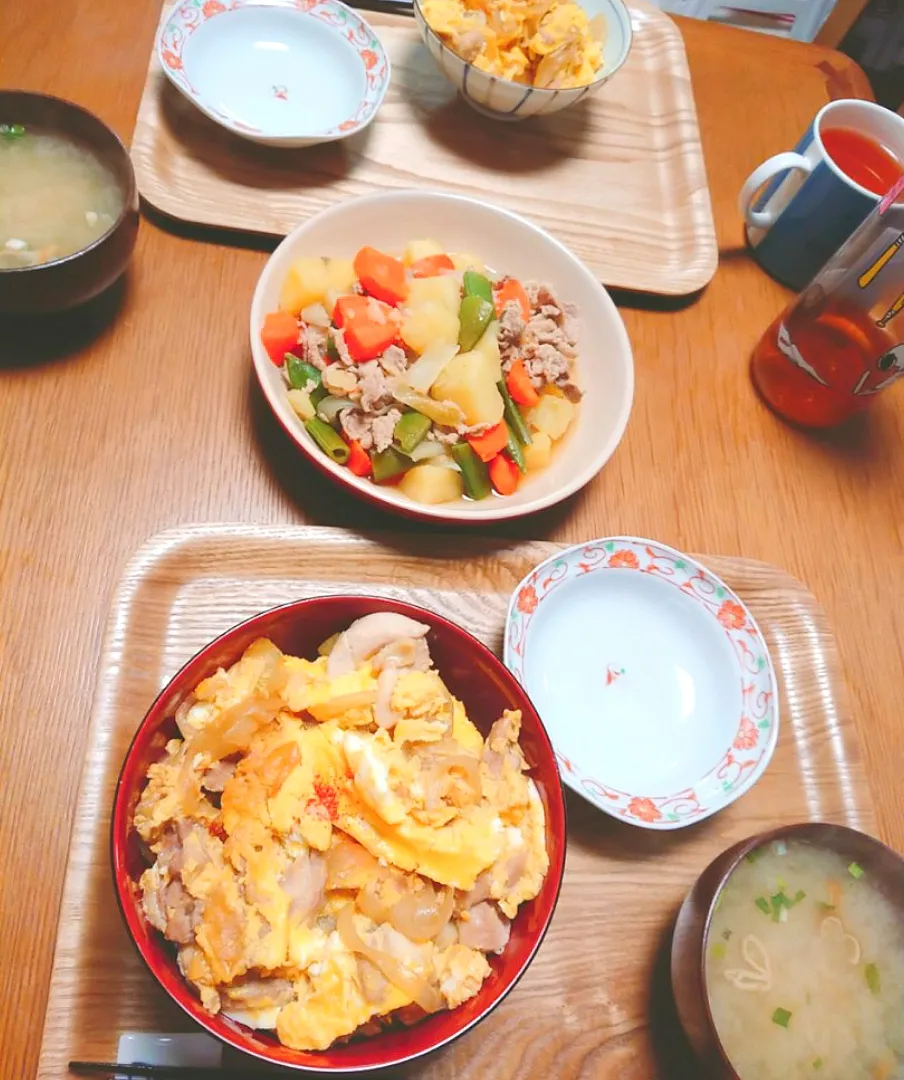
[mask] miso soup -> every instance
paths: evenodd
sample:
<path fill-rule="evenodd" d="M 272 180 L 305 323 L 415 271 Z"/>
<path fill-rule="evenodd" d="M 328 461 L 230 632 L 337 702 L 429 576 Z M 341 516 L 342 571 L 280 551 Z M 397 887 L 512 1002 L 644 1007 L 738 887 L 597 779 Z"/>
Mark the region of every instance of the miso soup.
<path fill-rule="evenodd" d="M 70 255 L 92 244 L 113 226 L 122 211 L 122 194 L 114 176 L 89 150 L 64 136 L 12 124 L 0 124 L 0 270 L 31 266 Z"/>
<path fill-rule="evenodd" d="M 718 899 L 707 940 L 706 977 L 715 1029 L 732 1064 L 743 1080 L 900 1080 L 904 1075 L 904 942 L 898 911 L 863 868 L 835 853 L 801 841 L 776 841 L 749 854 L 730 876 Z"/>

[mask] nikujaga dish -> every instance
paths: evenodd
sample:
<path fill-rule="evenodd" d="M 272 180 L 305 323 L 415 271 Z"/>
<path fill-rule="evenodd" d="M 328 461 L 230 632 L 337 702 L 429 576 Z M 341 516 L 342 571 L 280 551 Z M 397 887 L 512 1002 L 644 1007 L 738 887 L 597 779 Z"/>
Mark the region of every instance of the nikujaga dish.
<path fill-rule="evenodd" d="M 268 312 L 259 331 L 270 359 L 282 370 L 291 407 L 320 451 L 356 475 L 382 485 L 395 485 L 416 503 L 431 504 L 514 494 L 526 475 L 544 468 L 574 420 L 582 394 L 575 377 L 579 327 L 577 306 L 559 298 L 550 285 L 494 275 L 476 255 L 446 252 L 436 241 L 412 241 L 400 258 L 363 246 L 353 260 L 301 257 L 293 263 L 282 284 L 278 311 Z"/>

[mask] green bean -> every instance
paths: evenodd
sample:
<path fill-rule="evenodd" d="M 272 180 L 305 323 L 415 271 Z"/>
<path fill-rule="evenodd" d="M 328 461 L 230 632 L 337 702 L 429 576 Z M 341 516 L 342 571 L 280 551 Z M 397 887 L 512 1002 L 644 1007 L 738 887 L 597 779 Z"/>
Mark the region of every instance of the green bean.
<path fill-rule="evenodd" d="M 305 422 L 305 426 L 311 436 L 320 447 L 332 460 L 341 465 L 345 465 L 348 461 L 350 454 L 350 449 L 344 440 L 330 425 L 320 418 L 315 416 Z"/>
<path fill-rule="evenodd" d="M 481 500 L 490 494 L 490 485 L 487 467 L 467 442 L 461 442 L 451 447 L 451 455 L 461 471 L 465 492 L 468 497 L 475 500 Z"/>
<path fill-rule="evenodd" d="M 398 450 L 391 446 L 372 456 L 373 479 L 378 483 L 397 477 L 411 469 L 413 462 L 398 451 Z"/>
<path fill-rule="evenodd" d="M 309 392 L 311 403 L 317 406 L 329 395 L 329 391 L 323 386 L 321 372 L 314 366 L 287 352 L 285 359 L 290 386 L 295 389 L 306 389 L 310 381 L 316 384 Z"/>
<path fill-rule="evenodd" d="M 508 436 L 506 448 L 509 455 L 522 474 L 527 472 L 526 464 L 521 443 L 513 431 L 511 427 L 507 425 Z"/>
<path fill-rule="evenodd" d="M 493 303 L 493 296 L 492 285 L 489 279 L 484 275 L 478 272 L 471 270 L 467 270 L 463 276 L 463 288 L 465 296 L 477 296 L 483 299 L 489 303 Z"/>
<path fill-rule="evenodd" d="M 529 445 L 532 441 L 531 435 L 518 407 L 511 397 L 504 379 L 497 384 L 504 403 L 504 417 L 511 430 L 522 445 Z"/>
<path fill-rule="evenodd" d="M 394 427 L 394 437 L 400 448 L 406 454 L 410 454 L 414 449 L 424 438 L 432 425 L 432 421 L 427 417 L 416 411 L 411 411 L 404 414 Z"/>
<path fill-rule="evenodd" d="M 285 356 L 285 362 L 290 385 L 293 389 L 307 389 L 308 383 L 313 382 L 317 388 L 322 384 L 322 378 L 319 369 L 288 352 Z"/>
<path fill-rule="evenodd" d="M 466 295 L 461 302 L 459 315 L 460 321 L 459 344 L 462 351 L 466 352 L 472 349 L 483 335 L 496 313 L 493 304 L 482 297 L 477 295 Z"/>

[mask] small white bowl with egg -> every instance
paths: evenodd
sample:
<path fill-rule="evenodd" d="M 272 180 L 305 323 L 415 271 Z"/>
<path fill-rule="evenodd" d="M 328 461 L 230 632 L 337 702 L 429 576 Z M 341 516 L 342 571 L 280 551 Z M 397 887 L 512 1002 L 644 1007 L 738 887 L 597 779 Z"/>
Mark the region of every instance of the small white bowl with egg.
<path fill-rule="evenodd" d="M 414 13 L 422 39 L 441 72 L 459 91 L 464 100 L 478 112 L 495 119 L 512 122 L 557 112 L 574 105 L 589 96 L 598 93 L 624 64 L 631 48 L 633 34 L 630 14 L 623 0 L 582 0 L 580 5 L 591 19 L 599 19 L 603 26 L 602 62 L 591 82 L 574 88 L 554 89 L 528 85 L 490 74 L 464 59 L 432 29 L 425 16 L 422 0 L 414 0 Z"/>

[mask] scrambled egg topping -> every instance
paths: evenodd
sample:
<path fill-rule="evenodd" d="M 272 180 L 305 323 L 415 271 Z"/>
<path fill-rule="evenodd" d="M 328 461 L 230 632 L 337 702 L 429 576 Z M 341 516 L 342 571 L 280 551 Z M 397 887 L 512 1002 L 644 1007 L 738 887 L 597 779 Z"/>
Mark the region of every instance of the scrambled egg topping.
<path fill-rule="evenodd" d="M 275 1029 L 284 1045 L 314 1051 L 355 1034 L 374 1034 L 395 1015 L 408 1024 L 426 1013 L 457 1006 L 477 993 L 490 970 L 486 955 L 503 951 L 518 905 L 537 896 L 548 868 L 543 807 L 518 745 L 521 713 L 507 710 L 484 739 L 430 663 L 425 626 L 391 612 L 361 618 L 328 644 L 316 661 L 288 656 L 264 638 L 253 643 L 238 662 L 203 681 L 175 715 L 181 736 L 168 742 L 164 758 L 150 767 L 133 823 L 155 859 L 139 880 L 147 919 L 177 945 L 180 968 L 210 1012 L 221 1011 L 247 1025 Z"/>
<path fill-rule="evenodd" d="M 444 42 L 466 61 L 494 76 L 521 83 L 549 89 L 577 88 L 592 83 L 601 72 L 604 24 L 600 18 L 591 19 L 583 7 L 573 0 L 424 0 L 422 8 L 426 22 Z"/>

